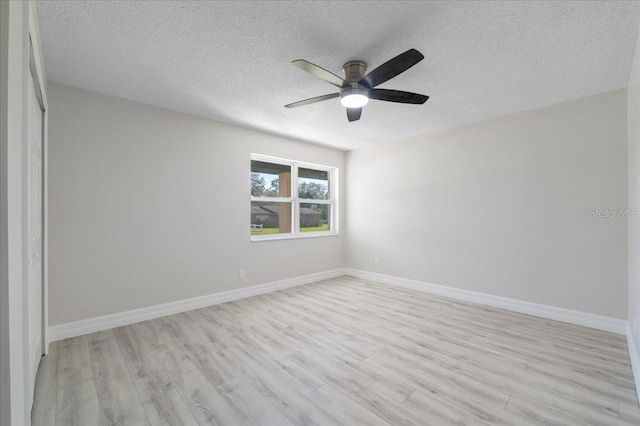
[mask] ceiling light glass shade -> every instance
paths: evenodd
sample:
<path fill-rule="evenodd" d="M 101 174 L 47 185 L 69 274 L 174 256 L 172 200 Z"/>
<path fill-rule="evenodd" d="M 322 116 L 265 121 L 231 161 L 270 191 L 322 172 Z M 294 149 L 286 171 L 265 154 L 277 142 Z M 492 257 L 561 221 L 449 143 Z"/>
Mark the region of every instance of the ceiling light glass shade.
<path fill-rule="evenodd" d="M 367 104 L 369 100 L 367 96 L 360 94 L 351 94 L 341 98 L 341 104 L 348 108 L 359 108 Z"/>
<path fill-rule="evenodd" d="M 358 88 L 349 88 L 342 91 L 341 96 L 341 103 L 344 107 L 349 108 L 358 108 L 362 107 L 367 104 L 369 100 L 368 96 L 368 92 L 366 89 Z"/>

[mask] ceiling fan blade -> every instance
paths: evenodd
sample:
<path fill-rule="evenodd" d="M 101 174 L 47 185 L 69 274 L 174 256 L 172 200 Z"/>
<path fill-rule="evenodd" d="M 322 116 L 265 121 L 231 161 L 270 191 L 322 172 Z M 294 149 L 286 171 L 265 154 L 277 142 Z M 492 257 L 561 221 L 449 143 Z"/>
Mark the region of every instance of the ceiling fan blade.
<path fill-rule="evenodd" d="M 329 94 L 316 97 L 300 101 L 285 105 L 286 108 L 292 108 L 310 104 L 339 97 L 341 93 L 337 93 L 333 94 Z"/>
<path fill-rule="evenodd" d="M 347 116 L 350 123 L 351 122 L 356 121 L 360 119 L 362 112 L 362 108 L 346 108 L 347 112 Z"/>
<path fill-rule="evenodd" d="M 415 49 L 409 49 L 409 50 L 397 56 L 381 65 L 363 77 L 359 82 L 371 88 L 375 87 L 400 74 L 413 66 L 425 58 L 420 52 Z"/>
<path fill-rule="evenodd" d="M 429 96 L 419 94 L 415 93 L 395 90 L 379 89 L 371 89 L 369 92 L 369 98 L 379 100 L 391 102 L 403 103 L 412 104 L 424 104 L 429 98 Z"/>
<path fill-rule="evenodd" d="M 300 60 L 291 61 L 293 65 L 323 80 L 340 88 L 341 88 L 344 83 L 344 80 L 338 76 L 320 67 L 305 60 L 300 59 Z"/>

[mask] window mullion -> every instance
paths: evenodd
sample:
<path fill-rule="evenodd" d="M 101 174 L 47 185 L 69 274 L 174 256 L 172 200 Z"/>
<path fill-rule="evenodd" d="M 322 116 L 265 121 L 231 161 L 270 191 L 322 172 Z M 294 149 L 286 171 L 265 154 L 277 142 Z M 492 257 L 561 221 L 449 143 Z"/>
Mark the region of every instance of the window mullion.
<path fill-rule="evenodd" d="M 319 204 L 332 204 L 334 200 L 330 199 L 299 199 L 298 201 L 302 203 Z"/>
<path fill-rule="evenodd" d="M 328 171 L 329 177 L 329 198 L 331 202 L 330 209 L 330 225 L 329 230 L 334 233 L 337 229 L 337 228 L 336 203 L 334 202 L 338 193 L 338 190 L 336 186 L 337 180 L 335 169 L 332 169 Z"/>
<path fill-rule="evenodd" d="M 292 220 L 294 221 L 293 226 L 293 230 L 294 234 L 300 234 L 300 221 L 299 217 L 300 213 L 300 204 L 298 196 L 298 163 L 294 163 L 292 167 L 292 183 L 291 194 L 293 198 L 293 206 L 292 204 L 293 211 Z"/>
<path fill-rule="evenodd" d="M 263 202 L 289 203 L 293 202 L 294 198 L 292 197 L 262 197 L 252 196 L 250 201 Z"/>

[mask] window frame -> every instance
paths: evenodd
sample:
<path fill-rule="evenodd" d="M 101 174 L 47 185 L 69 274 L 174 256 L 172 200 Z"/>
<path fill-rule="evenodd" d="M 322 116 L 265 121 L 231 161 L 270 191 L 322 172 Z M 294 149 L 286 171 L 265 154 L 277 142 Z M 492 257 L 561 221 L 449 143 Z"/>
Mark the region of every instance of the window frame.
<path fill-rule="evenodd" d="M 291 167 L 291 197 L 258 197 L 251 195 L 251 185 L 249 181 L 250 209 L 253 202 L 291 203 L 292 211 L 292 233 L 256 235 L 249 234 L 251 241 L 264 241 L 288 239 L 311 238 L 339 235 L 338 178 L 339 171 L 337 167 L 328 166 L 300 161 L 292 160 L 252 153 L 250 157 L 249 166 L 251 174 L 251 161 L 259 161 L 283 165 Z M 298 168 L 306 168 L 315 170 L 326 171 L 328 175 L 328 196 L 327 200 L 298 198 Z M 300 231 L 300 204 L 329 204 L 329 231 L 304 232 Z"/>

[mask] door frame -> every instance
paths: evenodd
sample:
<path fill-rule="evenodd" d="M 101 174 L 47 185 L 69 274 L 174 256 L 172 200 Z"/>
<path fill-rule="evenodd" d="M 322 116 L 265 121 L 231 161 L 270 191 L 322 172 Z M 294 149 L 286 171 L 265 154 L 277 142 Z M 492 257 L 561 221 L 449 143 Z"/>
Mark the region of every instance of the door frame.
<path fill-rule="evenodd" d="M 29 84 L 29 75 L 33 78 L 36 95 L 42 111 L 42 209 L 42 246 L 41 305 L 42 355 L 47 355 L 49 348 L 48 317 L 48 186 L 48 105 L 46 89 L 46 77 L 44 69 L 44 59 L 41 45 L 36 5 L 34 1 L 29 1 L 27 46 L 28 52 L 28 66 L 24 73 L 25 89 Z M 23 220 L 22 232 L 23 296 L 23 353 L 25 358 L 24 369 L 24 387 L 25 419 L 29 419 L 34 397 L 31 379 L 37 372 L 32 371 L 30 348 L 30 307 L 26 304 L 31 302 L 29 296 L 30 285 L 29 280 L 29 249 L 30 245 L 29 232 L 29 166 L 30 158 L 28 154 L 30 150 L 28 112 L 23 115 L 23 132 L 24 130 L 22 157 L 22 202 Z M 24 111 L 28 111 L 29 101 L 28 90 L 24 90 Z"/>
<path fill-rule="evenodd" d="M 27 402 L 25 361 L 27 357 L 24 344 L 25 336 L 24 320 L 25 302 L 23 298 L 23 289 L 27 282 L 23 273 L 24 260 L 23 255 L 24 236 L 23 231 L 26 213 L 23 207 L 24 180 L 22 155 L 28 128 L 28 112 L 26 99 L 28 92 L 29 49 L 34 53 L 34 66 L 43 95 L 46 118 L 48 111 L 46 92 L 46 77 L 38 27 L 35 0 L 19 1 L 0 1 L 0 91 L 4 94 L 0 98 L 0 386 L 0 424 L 30 425 L 31 406 Z M 43 233 L 44 243 L 43 270 L 46 275 L 46 230 L 44 226 Z M 46 132 L 43 139 L 44 149 L 48 149 Z M 44 180 L 44 192 L 48 183 Z M 44 333 L 48 331 L 45 322 Z M 48 340 L 47 333 L 44 346 Z M 46 165 L 46 151 L 44 159 Z"/>

